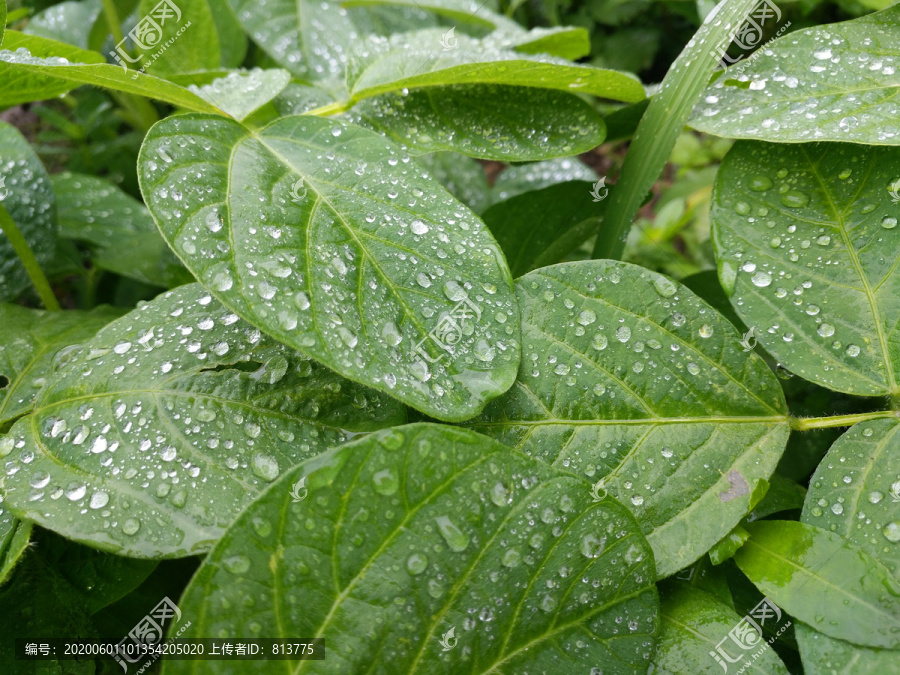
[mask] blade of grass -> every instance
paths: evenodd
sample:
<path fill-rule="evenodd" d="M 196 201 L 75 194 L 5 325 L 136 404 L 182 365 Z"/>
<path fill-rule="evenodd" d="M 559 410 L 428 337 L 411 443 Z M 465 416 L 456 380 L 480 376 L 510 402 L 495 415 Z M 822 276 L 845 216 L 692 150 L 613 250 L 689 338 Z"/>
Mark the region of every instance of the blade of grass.
<path fill-rule="evenodd" d="M 611 192 L 605 220 L 600 227 L 593 254 L 593 258 L 619 259 L 622 255 L 630 226 L 645 197 L 660 174 L 695 104 L 717 67 L 720 57 L 716 47 L 733 38 L 741 22 L 759 0 L 722 0 L 706 18 L 703 24 L 675 61 L 664 79 L 660 90 L 651 100 L 631 143 L 618 181 Z"/>
<path fill-rule="evenodd" d="M 5 234 L 14 250 L 22 262 L 28 275 L 39 295 L 45 308 L 49 310 L 57 311 L 61 309 L 59 304 L 45 275 L 26 240 L 5 208 L 0 203 L 0 229 Z"/>

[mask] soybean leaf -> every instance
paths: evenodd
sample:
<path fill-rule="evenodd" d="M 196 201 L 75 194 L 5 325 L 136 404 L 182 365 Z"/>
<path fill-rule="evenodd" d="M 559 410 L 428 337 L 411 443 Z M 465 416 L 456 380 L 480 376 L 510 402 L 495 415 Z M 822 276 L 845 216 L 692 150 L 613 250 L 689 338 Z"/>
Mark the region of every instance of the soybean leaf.
<path fill-rule="evenodd" d="M 591 197 L 592 183 L 578 181 L 558 184 L 522 194 L 488 208 L 483 215 L 483 219 L 503 250 L 513 276 L 518 277 L 534 269 L 559 262 L 570 252 L 596 231 L 601 215 L 599 206 Z"/>
<path fill-rule="evenodd" d="M 208 0 L 213 19 L 217 29 L 221 66 L 228 68 L 237 68 L 243 63 L 247 53 L 248 45 L 248 40 L 228 0 Z"/>
<path fill-rule="evenodd" d="M 663 595 L 661 605 L 662 625 L 657 650 L 653 658 L 653 672 L 662 675 L 686 673 L 716 675 L 721 673 L 721 664 L 710 654 L 716 654 L 720 644 L 731 657 L 746 655 L 749 666 L 742 672 L 757 673 L 764 675 L 785 675 L 789 672 L 778 656 L 754 630 L 743 634 L 744 642 L 739 646 L 728 639 L 732 630 L 743 620 L 733 609 L 709 593 L 697 588 L 679 584 Z M 736 668 L 744 665 L 743 658 L 735 663 Z M 758 649 L 760 654 L 755 656 Z"/>
<path fill-rule="evenodd" d="M 347 430 L 363 431 L 401 422 L 405 415 L 398 404 L 376 393 L 354 385 L 265 337 L 212 299 L 198 284 L 191 284 L 165 294 L 105 327 L 79 349 L 71 352 L 42 390 L 31 415 L 19 420 L 0 444 L 8 470 L 0 483 L 9 511 L 86 545 L 132 557 L 153 558 L 179 557 L 207 550 L 246 504 L 285 469 L 349 437 Z"/>
<path fill-rule="evenodd" d="M 885 566 L 863 549 L 849 542 L 839 534 L 795 521 L 761 521 L 745 525 L 752 536 L 735 555 L 735 561 L 747 577 L 778 606 L 806 624 L 827 635 L 865 646 L 897 649 L 900 644 L 900 583 Z"/>
<path fill-rule="evenodd" d="M 15 31 L 7 31 L 0 49 L 0 81 L 5 82 L 0 92 L 0 103 L 4 106 L 49 98 L 84 84 L 88 84 L 151 98 L 195 111 L 221 113 L 217 108 L 195 94 L 171 82 L 137 71 L 132 71 L 106 63 L 104 57 L 97 53 L 82 50 L 57 42 L 34 36 L 27 36 Z M 18 82 L 26 82 L 26 87 L 16 86 Z"/>
<path fill-rule="evenodd" d="M 505 85 L 530 87 L 593 95 L 620 101 L 635 102 L 644 98 L 644 88 L 636 78 L 621 72 L 576 64 L 551 56 L 521 54 L 510 50 L 498 49 L 484 41 L 462 35 L 458 36 L 458 47 L 447 51 L 441 48 L 442 33 L 438 28 L 384 37 L 374 37 L 354 45 L 348 57 L 347 84 L 351 96 L 350 103 L 381 94 L 425 87 L 443 87 L 459 84 Z"/>
<path fill-rule="evenodd" d="M 305 116 L 283 118 L 256 132 L 230 120 L 202 115 L 164 119 L 147 134 L 138 162 L 143 195 L 162 233 L 192 273 L 227 306 L 253 324 L 346 377 L 385 392 L 434 417 L 455 421 L 470 418 L 513 383 L 518 365 L 518 314 L 507 267 L 498 247 L 480 220 L 412 162 L 400 149 L 373 132 L 334 120 Z"/>
<path fill-rule="evenodd" d="M 417 152 L 455 151 L 473 157 L 503 161 L 532 161 L 587 152 L 603 142 L 606 133 L 603 119 L 585 102 L 572 94 L 522 87 L 456 85 L 415 91 L 406 94 L 392 93 L 363 101 L 353 109 L 351 119 L 376 130 L 399 142 L 404 143 Z"/>
<path fill-rule="evenodd" d="M 900 425 L 897 420 L 875 420 L 855 425 L 835 442 L 813 476 L 802 515 L 802 522 L 835 532 L 877 560 L 892 572 L 894 579 L 900 581 L 900 568 L 896 550 L 900 543 Z M 813 675 L 835 672 L 874 675 L 889 672 L 897 662 L 897 652 L 858 646 L 844 640 L 828 636 L 805 625 L 799 625 L 797 638 L 806 673 Z M 838 605 L 827 614 L 841 613 L 843 606 Z"/>
<path fill-rule="evenodd" d="M 14 126 L 0 120 L 0 204 L 8 213 L 34 254 L 36 260 L 43 267 L 52 260 L 56 247 L 55 203 L 49 177 L 43 165 L 28 142 Z M 32 284 L 25 268 L 5 234 L 0 233 L 0 300 L 6 301 L 15 299 Z"/>
<path fill-rule="evenodd" d="M 594 182 L 598 179 L 596 173 L 575 157 L 549 160 L 518 166 L 512 166 L 499 173 L 492 189 L 493 201 L 498 202 L 526 192 L 539 190 L 548 186 L 571 181 L 589 181 Z"/>
<path fill-rule="evenodd" d="M 484 169 L 480 163 L 468 157 L 452 152 L 440 152 L 422 155 L 416 158 L 417 163 L 424 167 L 432 177 L 442 185 L 455 197 L 477 213 L 481 213 L 490 201 L 490 191 Z"/>
<path fill-rule="evenodd" d="M 84 49 L 88 49 L 92 30 L 99 17 L 102 10 L 102 0 L 68 0 L 40 11 L 31 18 L 23 32 L 55 40 Z"/>
<path fill-rule="evenodd" d="M 900 366 L 894 358 L 900 278 L 896 270 L 900 252 L 900 237 L 896 210 L 888 198 L 888 185 L 900 176 L 900 151 L 846 144 L 819 144 L 804 146 L 779 146 L 754 142 L 738 142 L 724 159 L 715 184 L 711 216 L 720 280 L 742 320 L 754 330 L 759 341 L 786 369 L 832 390 L 870 396 L 900 393 Z"/>
<path fill-rule="evenodd" d="M 95 309 L 89 312 L 83 311 L 46 312 L 3 303 L 0 307 L 0 380 L 4 385 L 0 392 L 0 429 L 5 429 L 8 423 L 31 410 L 35 399 L 48 377 L 52 376 L 53 359 L 60 350 L 85 341 L 94 336 L 98 330 L 119 315 L 119 311 L 104 307 Z"/>
<path fill-rule="evenodd" d="M 506 25 L 513 22 L 504 16 L 497 13 L 498 7 L 496 0 L 480 2 L 473 0 L 423 0 L 419 2 L 415 0 L 347 0 L 341 3 L 343 7 L 395 6 L 418 7 L 425 10 L 448 18 L 454 21 L 485 28 L 495 28 L 499 25 Z"/>
<path fill-rule="evenodd" d="M 896 6 L 847 22 L 808 28 L 782 37 L 755 55 L 751 62 L 734 65 L 707 89 L 703 102 L 697 105 L 690 122 L 695 129 L 726 137 L 762 139 L 776 142 L 837 141 L 884 145 L 900 145 L 900 128 L 895 100 L 899 88 L 895 70 L 900 62 L 900 7 Z"/>
<path fill-rule="evenodd" d="M 255 69 L 248 72 L 234 72 L 202 85 L 190 84 L 187 88 L 237 120 L 243 120 L 279 95 L 290 82 L 290 74 L 284 69 Z"/>
<path fill-rule="evenodd" d="M 165 243 L 144 205 L 107 180 L 88 175 L 66 172 L 52 176 L 53 190 L 55 194 L 62 237 L 88 243 L 92 249 L 92 261 L 97 267 L 153 285 L 169 288 L 191 282 L 192 278 Z"/>
<path fill-rule="evenodd" d="M 211 7 L 207 0 L 184 0 L 159 7 L 159 0 L 139 0 L 138 16 L 152 18 L 160 29 L 150 29 L 145 33 L 142 41 L 145 47 L 135 43 L 134 50 L 136 58 L 140 59 L 134 68 L 146 68 L 146 72 L 165 78 L 168 74 L 194 70 L 213 69 L 222 65 L 219 39 Z"/>
<path fill-rule="evenodd" d="M 342 647 L 329 650 L 326 660 L 285 663 L 293 673 L 404 672 L 585 672 L 592 666 L 609 673 L 645 673 L 655 639 L 658 609 L 651 550 L 628 511 L 610 498 L 594 504 L 588 482 L 551 468 L 475 433 L 444 426 L 418 424 L 380 432 L 294 469 L 254 502 L 229 530 L 198 571 L 180 602 L 183 613 L 197 618 L 183 637 L 241 633 L 255 625 L 264 636 L 317 636 Z M 189 661 L 168 661 L 165 674 L 192 672 Z M 262 662 L 246 662 L 241 672 L 272 672 Z M 296 500 L 297 484 L 305 480 L 308 497 Z"/>
<path fill-rule="evenodd" d="M 787 409 L 777 380 L 760 357 L 741 348 L 740 335 L 726 319 L 684 287 L 663 276 L 630 264 L 607 261 L 586 261 L 552 266 L 529 273 L 515 283 L 522 319 L 522 363 L 516 383 L 508 394 L 491 404 L 471 427 L 546 462 L 590 478 L 599 494 L 606 490 L 633 511 L 653 548 L 659 577 L 665 577 L 695 561 L 733 528 L 752 507 L 751 496 L 759 482 L 770 478 L 788 437 Z"/>
<path fill-rule="evenodd" d="M 25 551 L 30 540 L 32 526 L 31 522 L 15 519 L 4 506 L 2 495 L 0 495 L 0 586 L 6 581 Z"/>

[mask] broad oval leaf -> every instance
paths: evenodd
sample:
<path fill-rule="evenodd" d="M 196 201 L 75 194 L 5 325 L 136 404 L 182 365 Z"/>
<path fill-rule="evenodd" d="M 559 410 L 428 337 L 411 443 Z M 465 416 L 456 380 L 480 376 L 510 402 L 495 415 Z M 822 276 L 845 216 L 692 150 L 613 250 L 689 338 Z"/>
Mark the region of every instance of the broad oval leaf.
<path fill-rule="evenodd" d="M 508 270 L 498 246 L 480 220 L 392 144 L 371 131 L 332 120 L 303 116 L 283 118 L 259 131 L 213 116 L 190 115 L 165 119 L 150 131 L 140 152 L 139 171 L 143 195 L 163 235 L 195 276 L 229 308 L 271 335 L 351 379 L 375 387 L 436 418 L 455 421 L 470 418 L 513 383 L 519 359 L 518 314 Z"/>
<path fill-rule="evenodd" d="M 261 69 L 257 68 L 246 72 L 233 72 L 202 85 L 188 84 L 188 89 L 205 99 L 237 120 L 243 120 L 280 94 L 290 82 L 290 74 L 284 69 Z"/>
<path fill-rule="evenodd" d="M 776 142 L 837 141 L 884 145 L 900 145 L 900 135 L 895 98 L 899 89 L 895 71 L 900 63 L 900 7 L 894 6 L 877 13 L 846 22 L 809 28 L 786 35 L 755 54 L 752 60 L 731 67 L 707 89 L 703 100 L 696 108 L 689 123 L 696 129 L 725 137 L 766 140 Z"/>
<path fill-rule="evenodd" d="M 492 403 L 471 427 L 557 467 L 565 468 L 593 481 L 598 494 L 608 491 L 634 512 L 654 550 L 659 577 L 667 576 L 697 560 L 739 522 L 751 508 L 751 495 L 759 481 L 770 478 L 788 437 L 787 409 L 777 380 L 760 357 L 742 348 L 740 333 L 721 315 L 687 289 L 665 277 L 633 265 L 609 261 L 586 261 L 541 268 L 517 280 L 516 287 L 522 319 L 522 363 L 515 386 L 503 397 Z"/>
<path fill-rule="evenodd" d="M 896 357 L 898 334 L 896 317 L 900 306 L 900 275 L 897 271 L 900 248 L 897 207 L 891 203 L 888 187 L 900 177 L 900 150 L 843 144 L 790 146 L 739 141 L 726 156 L 716 180 L 711 217 L 720 279 L 738 314 L 769 353 L 790 371 L 837 391 L 868 396 L 900 393 L 900 363 Z"/>
<path fill-rule="evenodd" d="M 900 648 L 900 580 L 894 578 L 889 570 L 863 549 L 850 543 L 839 534 L 795 521 L 761 521 L 744 525 L 752 536 L 735 555 L 735 561 L 746 576 L 781 608 L 804 623 L 827 635 L 861 645 L 894 649 Z"/>
<path fill-rule="evenodd" d="M 403 422 L 405 415 L 398 403 L 347 381 L 267 338 L 221 305 L 196 283 L 162 295 L 104 328 L 89 342 L 57 359 L 58 369 L 41 391 L 32 414 L 18 421 L 0 444 L 6 470 L 0 483 L 9 511 L 86 545 L 134 557 L 177 557 L 206 551 L 245 505 L 289 467 L 349 437 L 348 430 L 363 431 Z"/>
<path fill-rule="evenodd" d="M 593 667 L 608 673 L 645 673 L 656 636 L 658 607 L 651 550 L 630 514 L 612 498 L 593 503 L 588 482 L 547 466 L 470 431 L 420 423 L 379 432 L 296 468 L 249 506 L 199 569 L 179 605 L 194 621 L 182 637 L 256 632 L 262 636 L 322 636 L 329 651 L 325 660 L 283 663 L 276 668 L 261 662 L 245 662 L 229 672 L 256 673 L 282 672 L 286 665 L 293 673 L 586 672 Z M 168 675 L 191 672 L 190 661 L 168 661 L 163 671 Z"/>
<path fill-rule="evenodd" d="M 856 424 L 836 441 L 820 464 L 811 481 L 802 516 L 802 522 L 835 532 L 873 557 L 891 571 L 895 579 L 900 582 L 900 460 L 900 421 L 884 419 Z M 874 675 L 890 672 L 897 664 L 898 652 L 858 646 L 826 635 L 802 624 L 796 632 L 806 674 L 821 675 L 833 672 Z M 831 613 L 842 612 L 842 606 L 837 604 Z"/>
<path fill-rule="evenodd" d="M 53 359 L 60 350 L 86 341 L 94 336 L 98 330 L 122 313 L 106 306 L 89 311 L 40 311 L 3 303 L 0 307 L 0 384 L 4 385 L 0 391 L 0 429 L 6 428 L 9 422 L 30 411 L 38 393 L 51 375 Z"/>
<path fill-rule="evenodd" d="M 732 608 L 701 589 L 679 584 L 663 594 L 661 602 L 662 626 L 651 672 L 657 675 L 722 675 L 722 666 L 713 655 L 717 654 L 717 648 L 721 646 L 731 658 L 746 657 L 729 665 L 737 669 L 749 663 L 742 672 L 760 675 L 788 675 L 789 671 L 775 652 L 762 637 L 752 631 L 742 637 L 750 644 L 738 646 L 728 635 L 743 619 Z"/>
<path fill-rule="evenodd" d="M 418 152 L 455 151 L 473 157 L 509 162 L 541 160 L 587 152 L 604 141 L 605 125 L 602 118 L 590 105 L 571 94 L 525 87 L 478 85 L 454 85 L 408 92 L 387 94 L 363 101 L 353 108 L 350 118 L 378 131 Z"/>
<path fill-rule="evenodd" d="M 51 176 L 55 196 L 61 237 L 87 243 L 92 250 L 91 261 L 97 267 L 149 284 L 169 288 L 193 281 L 193 279 L 164 241 L 144 205 L 107 180 L 94 176 L 65 172 Z"/>
<path fill-rule="evenodd" d="M 57 232 L 55 203 L 49 175 L 29 143 L 14 126 L 0 120 L 0 207 L 4 208 L 21 233 L 40 265 L 44 267 L 52 260 L 56 247 L 56 236 Z M 25 268 L 6 235 L 0 232 L 0 300 L 13 300 L 32 285 Z"/>
<path fill-rule="evenodd" d="M 523 86 L 593 95 L 620 101 L 635 102 L 645 98 L 644 87 L 634 77 L 621 72 L 577 64 L 551 56 L 524 54 L 496 48 L 487 42 L 459 34 L 457 47 L 447 50 L 442 47 L 443 33 L 439 28 L 394 35 L 389 38 L 373 37 L 355 44 L 348 57 L 347 84 L 353 102 L 381 94 L 424 87 L 441 87 L 459 84 L 477 84 Z"/>

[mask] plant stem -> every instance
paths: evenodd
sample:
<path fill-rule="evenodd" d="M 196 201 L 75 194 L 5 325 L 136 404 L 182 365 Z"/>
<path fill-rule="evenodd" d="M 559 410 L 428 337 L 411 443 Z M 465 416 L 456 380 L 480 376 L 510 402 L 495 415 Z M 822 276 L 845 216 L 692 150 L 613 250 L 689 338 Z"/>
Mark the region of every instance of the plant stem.
<path fill-rule="evenodd" d="M 825 417 L 797 418 L 791 417 L 790 422 L 791 429 L 798 431 L 816 429 L 850 426 L 863 421 L 893 417 L 900 417 L 900 412 L 889 410 L 864 413 Z"/>
<path fill-rule="evenodd" d="M 0 203 L 0 228 L 8 239 L 14 250 L 23 264 L 28 275 L 39 295 L 46 310 L 58 311 L 61 309 L 59 304 L 45 275 L 26 240 L 5 208 Z"/>

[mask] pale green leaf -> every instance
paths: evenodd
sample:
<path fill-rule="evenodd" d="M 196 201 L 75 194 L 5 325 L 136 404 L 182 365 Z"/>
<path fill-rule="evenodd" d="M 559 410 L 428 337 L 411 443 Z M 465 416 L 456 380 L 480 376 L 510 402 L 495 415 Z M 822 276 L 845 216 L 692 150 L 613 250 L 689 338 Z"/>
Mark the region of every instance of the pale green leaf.
<path fill-rule="evenodd" d="M 776 142 L 835 141 L 885 145 L 900 145 L 900 129 L 896 99 L 900 85 L 895 71 L 900 63 L 900 7 L 895 5 L 883 11 L 841 23 L 811 27 L 781 37 L 745 63 L 740 62 L 730 68 L 708 89 L 689 122 L 695 129 L 725 137 L 768 140 Z"/>
<path fill-rule="evenodd" d="M 787 411 L 779 384 L 760 356 L 742 350 L 740 333 L 721 315 L 687 289 L 665 277 L 633 265 L 608 261 L 586 261 L 541 268 L 517 280 L 516 288 L 522 319 L 522 363 L 515 386 L 470 426 L 546 462 L 590 479 L 600 495 L 606 490 L 633 511 L 653 547 L 659 576 L 668 576 L 698 559 L 748 514 L 755 485 L 770 477 L 783 451 L 788 434 Z"/>
<path fill-rule="evenodd" d="M 842 536 L 883 564 L 900 581 L 900 473 L 900 424 L 895 420 L 876 420 L 855 425 L 836 441 L 820 464 L 810 483 L 810 488 L 803 511 L 802 522 L 832 531 Z M 796 633 L 806 673 L 810 675 L 823 675 L 836 672 L 857 675 L 879 675 L 890 672 L 897 664 L 898 652 L 858 646 L 800 625 Z M 843 605 L 836 605 L 829 615 L 843 612 Z"/>
<path fill-rule="evenodd" d="M 897 206 L 891 202 L 890 184 L 900 178 L 900 150 L 844 144 L 824 144 L 787 146 L 739 141 L 726 156 L 716 180 L 711 215 L 720 279 L 740 318 L 753 329 L 760 344 L 791 372 L 837 391 L 870 396 L 900 393 L 900 361 L 897 357 L 897 314 L 900 309 L 900 232 Z"/>
<path fill-rule="evenodd" d="M 0 439 L 0 453 L 7 468 L 0 483 L 9 511 L 86 545 L 132 557 L 155 558 L 177 557 L 206 551 L 254 496 L 290 467 L 359 432 L 403 422 L 405 415 L 400 405 L 383 396 L 349 382 L 270 339 L 212 299 L 198 284 L 189 285 L 165 294 L 107 326 L 77 350 L 69 350 L 41 391 L 32 414 L 19 420 L 6 437 Z"/>
<path fill-rule="evenodd" d="M 900 648 L 900 583 L 885 566 L 863 549 L 847 541 L 840 534 L 795 521 L 761 521 L 745 524 L 752 537 L 735 555 L 735 561 L 747 577 L 780 608 L 804 623 L 827 635 L 861 645 L 894 649 Z"/>
<path fill-rule="evenodd" d="M 49 7 L 35 14 L 29 21 L 23 32 L 31 35 L 35 35 L 58 41 L 84 49 L 88 49 L 91 32 L 102 11 L 102 0 L 68 0 Z"/>
<path fill-rule="evenodd" d="M 0 586 L 7 579 L 24 553 L 29 543 L 33 524 L 27 521 L 22 521 L 15 518 L 4 508 L 2 496 L 0 494 Z M 2 14 L 0 14 L 0 22 L 2 22 Z"/>
<path fill-rule="evenodd" d="M 194 84 L 188 85 L 188 89 L 237 120 L 243 120 L 279 95 L 290 82 L 290 74 L 284 69 L 255 69 L 247 72 L 234 72 L 214 80 L 210 83 L 198 86 Z"/>
<path fill-rule="evenodd" d="M 5 209 L 27 243 L 39 265 L 46 266 L 53 258 L 56 247 L 57 228 L 54 197 L 50 179 L 43 165 L 28 142 L 14 126 L 0 120 L 0 206 Z M 0 300 L 8 301 L 16 299 L 22 292 L 31 287 L 31 282 L 25 268 L 6 235 L 0 231 Z"/>
<path fill-rule="evenodd" d="M 454 85 L 413 91 L 407 94 L 391 93 L 365 100 L 353 108 L 350 119 L 376 130 L 420 153 L 443 151 L 453 151 L 477 158 L 511 162 L 539 160 L 587 152 L 604 141 L 605 125 L 601 116 L 589 105 L 576 96 L 562 92 L 522 87 L 479 85 Z"/>
<path fill-rule="evenodd" d="M 598 176 L 591 168 L 582 163 L 579 159 L 573 157 L 556 159 L 509 167 L 499 173 L 492 188 L 492 201 L 499 202 L 529 191 L 535 191 L 555 184 L 573 181 L 588 181 L 595 182 Z"/>
<path fill-rule="evenodd" d="M 192 281 L 191 277 L 165 243 L 144 205 L 107 180 L 92 176 L 67 172 L 52 176 L 62 237 L 88 243 L 92 250 L 92 261 L 97 267 L 153 285 L 169 288 Z"/>
<path fill-rule="evenodd" d="M 334 120 L 305 116 L 283 118 L 257 132 L 224 118 L 192 114 L 163 120 L 150 131 L 140 152 L 139 171 L 143 195 L 163 235 L 195 276 L 229 307 L 255 326 L 349 378 L 379 389 L 432 416 L 453 421 L 470 418 L 513 383 L 518 365 L 518 313 L 507 266 L 495 241 L 478 218 L 425 173 L 397 147 L 371 131 Z"/>
<path fill-rule="evenodd" d="M 266 663 L 248 660 L 221 672 L 225 673 L 577 673 L 596 668 L 608 674 L 645 673 L 658 629 L 658 607 L 651 550 L 629 513 L 611 498 L 594 504 L 588 482 L 551 468 L 475 433 L 422 423 L 377 433 L 296 468 L 249 506 L 203 564 L 179 604 L 194 621 L 182 637 L 245 633 L 251 625 L 266 637 L 323 637 L 327 651 L 325 660 Z M 191 661 L 166 661 L 165 675 L 193 672 Z"/>

